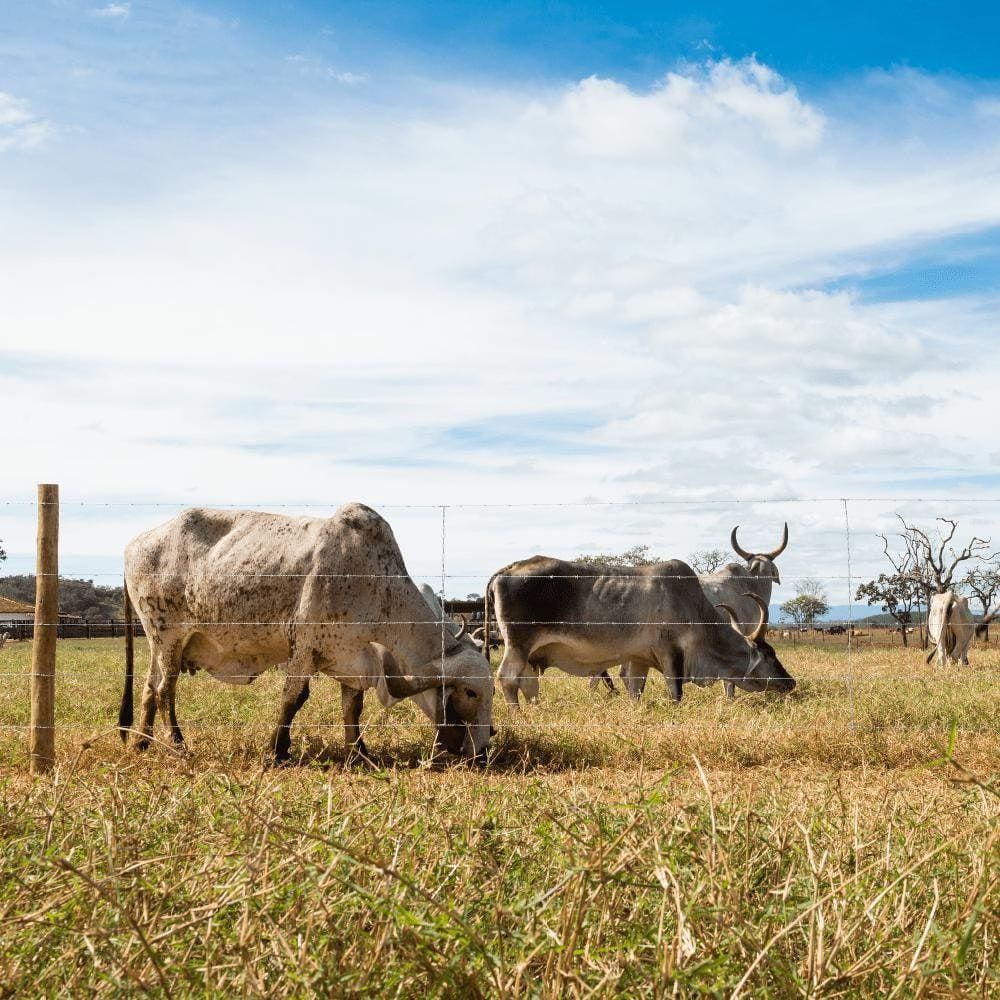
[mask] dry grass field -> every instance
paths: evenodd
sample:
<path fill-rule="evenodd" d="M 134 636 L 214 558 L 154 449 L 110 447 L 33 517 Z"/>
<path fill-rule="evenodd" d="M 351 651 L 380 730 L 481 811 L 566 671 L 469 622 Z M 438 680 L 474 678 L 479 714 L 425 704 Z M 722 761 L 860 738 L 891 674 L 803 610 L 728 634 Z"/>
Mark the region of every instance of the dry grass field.
<path fill-rule="evenodd" d="M 248 689 L 229 688 L 202 677 L 182 678 L 177 699 L 191 754 L 158 745 L 142 756 L 122 748 L 113 729 L 121 683 L 121 641 L 64 641 L 59 646 L 57 770 L 52 780 L 27 777 L 24 730 L 1 729 L 0 989 L 4 995 L 74 994 L 468 996 L 992 996 L 1000 992 L 1000 697 L 1000 651 L 973 649 L 973 667 L 942 675 L 924 664 L 920 650 L 787 646 L 778 650 L 800 687 L 786 700 L 689 687 L 680 706 L 670 704 L 657 677 L 639 707 L 560 674 L 543 678 L 542 703 L 513 720 L 498 706 L 495 760 L 484 770 L 427 759 L 431 735 L 406 703 L 385 713 L 371 697 L 366 738 L 384 767 L 344 768 L 337 684 L 320 679 L 297 722 L 299 766 L 269 770 L 262 757 L 282 678 L 269 674 Z M 27 723 L 27 644 L 0 650 L 0 721 L 9 727 Z M 955 765 L 942 761 L 953 732 Z"/>

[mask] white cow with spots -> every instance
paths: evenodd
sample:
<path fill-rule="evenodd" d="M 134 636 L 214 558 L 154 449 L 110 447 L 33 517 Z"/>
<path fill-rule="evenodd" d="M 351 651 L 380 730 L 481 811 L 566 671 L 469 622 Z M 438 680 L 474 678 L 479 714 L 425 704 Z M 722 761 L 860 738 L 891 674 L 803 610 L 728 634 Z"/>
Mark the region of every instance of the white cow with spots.
<path fill-rule="evenodd" d="M 252 511 L 192 509 L 132 540 L 125 551 L 127 595 L 141 620 L 150 645 L 151 663 L 142 699 L 138 746 L 147 746 L 158 706 L 175 742 L 184 742 L 175 713 L 175 689 L 180 672 L 204 670 L 225 683 L 246 684 L 274 665 L 282 667 L 287 675 L 278 722 L 270 744 L 277 760 L 288 759 L 292 718 L 309 696 L 309 679 L 320 672 L 340 681 L 346 740 L 352 752 L 367 755 L 359 724 L 364 690 L 381 687 L 393 699 L 413 697 L 436 726 L 436 744 L 451 752 L 471 757 L 482 756 L 490 739 L 493 683 L 489 665 L 466 635 L 442 634 L 440 622 L 408 574 L 390 525 L 372 509 L 349 503 L 329 518 L 294 518 Z M 124 739 L 133 722 L 132 679 L 129 664 L 119 720 Z"/>

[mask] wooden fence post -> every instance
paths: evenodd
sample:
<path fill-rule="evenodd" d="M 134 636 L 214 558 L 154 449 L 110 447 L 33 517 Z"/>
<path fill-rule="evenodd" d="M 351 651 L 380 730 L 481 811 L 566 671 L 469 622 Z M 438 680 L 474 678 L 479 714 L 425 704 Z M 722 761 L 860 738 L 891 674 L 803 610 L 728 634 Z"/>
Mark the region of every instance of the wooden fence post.
<path fill-rule="evenodd" d="M 35 619 L 32 654 L 30 741 L 30 769 L 32 774 L 45 774 L 53 768 L 55 759 L 55 714 L 54 710 L 56 657 L 59 606 L 58 551 L 59 485 L 41 484 L 38 488 L 38 512 Z"/>

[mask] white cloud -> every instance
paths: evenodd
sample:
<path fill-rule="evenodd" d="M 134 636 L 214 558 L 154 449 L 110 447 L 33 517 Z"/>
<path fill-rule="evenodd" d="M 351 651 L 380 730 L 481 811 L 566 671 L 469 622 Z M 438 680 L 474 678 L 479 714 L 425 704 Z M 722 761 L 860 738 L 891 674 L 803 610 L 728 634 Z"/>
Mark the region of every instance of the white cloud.
<path fill-rule="evenodd" d="M 11 149 L 30 149 L 40 145 L 53 134 L 54 129 L 50 122 L 32 112 L 27 102 L 0 91 L 0 152 Z"/>
<path fill-rule="evenodd" d="M 794 87 L 769 68 L 750 58 L 735 62 L 724 60 L 668 74 L 661 82 L 643 94 L 615 80 L 590 77 L 561 94 L 532 105 L 529 116 L 566 135 L 579 151 L 601 156 L 618 157 L 655 156 L 669 158 L 691 152 L 694 144 L 711 138 L 711 133 L 744 128 L 748 138 L 759 137 L 787 149 L 816 146 L 822 135 L 824 121 L 822 113 L 800 100 Z"/>
<path fill-rule="evenodd" d="M 101 8 L 94 8 L 91 12 L 92 16 L 110 19 L 123 20 L 128 18 L 130 14 L 131 3 L 126 2 L 108 3 L 108 4 Z"/>
<path fill-rule="evenodd" d="M 978 125 L 940 139 L 935 118 L 910 118 L 923 132 L 874 143 L 851 121 L 804 100 L 770 69 L 752 60 L 679 70 L 648 92 L 597 79 L 531 93 L 455 88 L 355 110 L 344 93 L 333 116 L 326 96 L 310 116 L 272 130 L 254 153 L 195 170 L 182 155 L 169 162 L 154 195 L 102 205 L 43 199 L 0 198 L 9 236 L 0 247 L 0 302 L 22 350 L 41 356 L 44 381 L 7 363 L 0 391 L 15 413 L 46 397 L 31 443 L 11 443 L 5 459 L 23 484 L 59 478 L 70 495 L 164 497 L 251 502 L 354 498 L 400 502 L 560 500 L 585 496 L 835 496 L 944 471 L 977 470 L 990 450 L 998 365 L 986 349 L 1000 310 L 992 299 L 871 304 L 823 285 L 830 278 L 867 270 L 919 240 L 1000 224 L 1000 152 Z M 572 516 L 455 514 L 452 555 L 478 571 L 538 547 L 570 552 L 589 539 L 655 538 L 662 552 L 723 544 L 734 517 L 766 535 L 789 510 L 733 507 L 720 510 Z M 434 528 L 413 524 L 408 558 L 433 563 Z M 116 552 L 135 517 L 109 523 L 93 542 Z M 810 513 L 817 531 L 843 511 Z M 292 56 L 287 65 L 314 72 L 308 56 Z M 79 373 L 64 364 L 74 357 L 95 365 Z M 918 101 L 903 79 L 899 101 Z"/>

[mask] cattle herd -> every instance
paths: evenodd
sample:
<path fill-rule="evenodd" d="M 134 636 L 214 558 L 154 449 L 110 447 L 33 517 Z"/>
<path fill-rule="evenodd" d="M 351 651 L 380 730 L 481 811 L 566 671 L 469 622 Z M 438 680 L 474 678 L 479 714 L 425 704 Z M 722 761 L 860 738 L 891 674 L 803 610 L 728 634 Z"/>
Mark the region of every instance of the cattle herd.
<path fill-rule="evenodd" d="M 494 680 L 488 656 L 493 615 L 504 646 L 497 681 L 508 706 L 519 711 L 521 697 L 537 701 L 541 672 L 552 667 L 614 685 L 607 670 L 620 663 L 622 683 L 633 697 L 640 697 L 650 668 L 662 672 L 674 700 L 680 700 L 685 682 L 706 685 L 721 679 L 728 690 L 789 692 L 796 686 L 766 638 L 771 587 L 780 580 L 775 561 L 788 544 L 787 523 L 779 547 L 763 554 L 740 548 L 735 527 L 730 541 L 743 562 L 700 576 L 679 559 L 610 571 L 539 555 L 513 563 L 493 574 L 486 589 L 483 628 L 471 634 L 448 619 L 431 588 L 419 589 L 410 577 L 390 525 L 367 505 L 347 504 L 329 518 L 293 518 L 261 512 L 192 509 L 135 538 L 125 549 L 126 602 L 142 622 L 150 647 L 150 664 L 140 704 L 136 746 L 148 746 L 157 709 L 176 743 L 184 743 L 174 704 L 179 673 L 204 670 L 219 681 L 246 685 L 270 667 L 283 665 L 286 677 L 270 750 L 277 763 L 289 759 L 293 717 L 309 697 L 311 676 L 324 673 L 340 682 L 346 743 L 352 758 L 368 758 L 359 722 L 365 690 L 372 688 L 384 706 L 411 697 L 435 726 L 435 748 L 473 760 L 484 760 L 492 734 Z M 964 660 L 973 629 L 965 626 L 960 598 L 949 592 L 931 607 L 929 626 L 940 656 Z M 129 642 L 119 724 L 123 740 L 133 731 L 133 664 Z"/>

